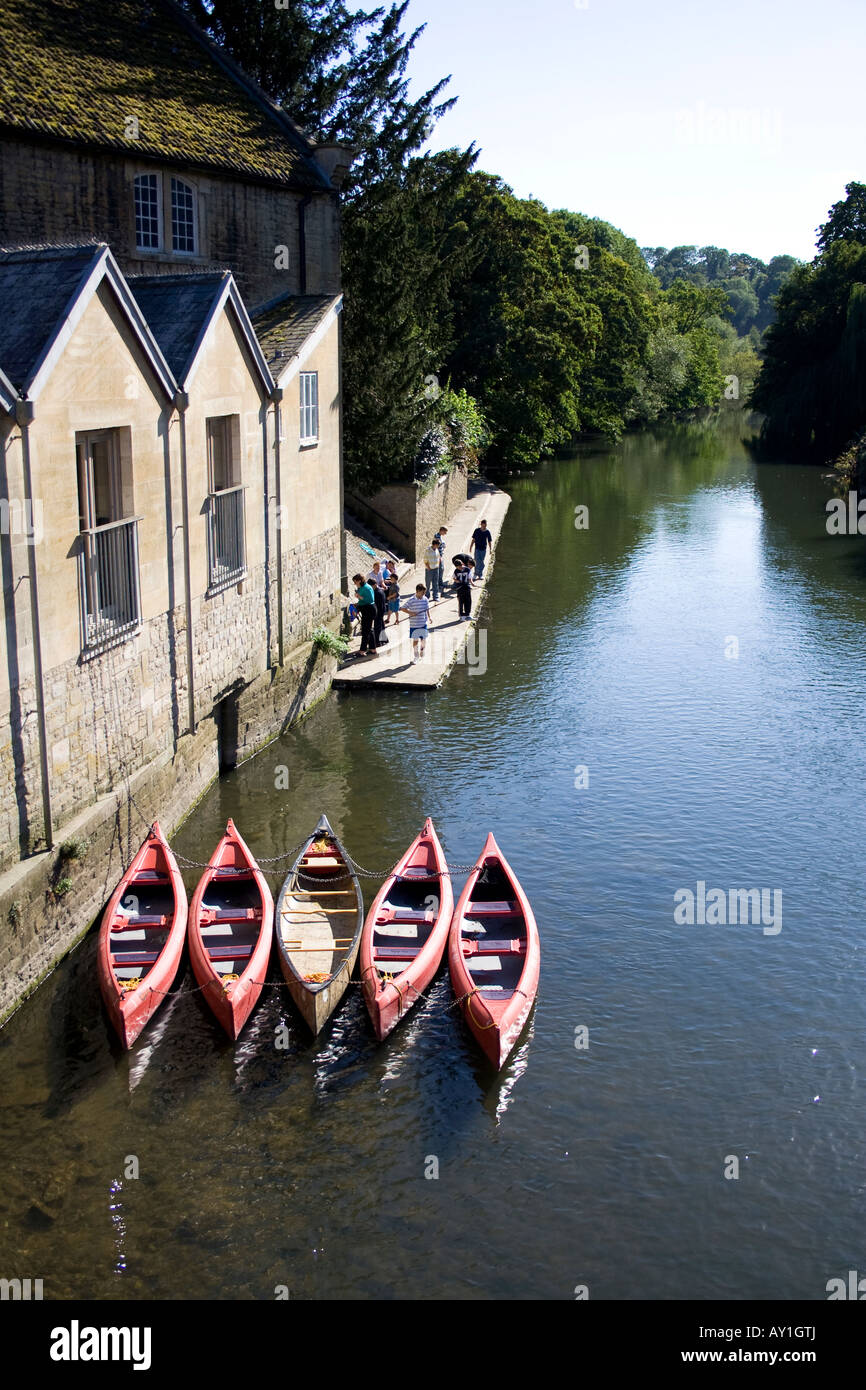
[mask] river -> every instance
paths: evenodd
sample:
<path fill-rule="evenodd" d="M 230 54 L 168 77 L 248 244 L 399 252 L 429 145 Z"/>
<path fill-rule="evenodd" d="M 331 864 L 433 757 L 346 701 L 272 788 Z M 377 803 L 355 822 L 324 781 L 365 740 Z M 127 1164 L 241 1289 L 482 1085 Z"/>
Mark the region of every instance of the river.
<path fill-rule="evenodd" d="M 0 1032 L 0 1274 L 45 1278 L 45 1298 L 293 1298 L 571 1298 L 583 1287 L 592 1299 L 824 1299 L 827 1281 L 863 1264 L 866 1031 L 863 852 L 866 548 L 862 539 L 828 536 L 819 470 L 751 463 L 735 421 L 634 434 L 615 447 L 589 446 L 508 484 L 513 496 L 473 658 L 431 694 L 332 693 L 303 723 L 210 790 L 174 840 L 189 859 L 206 859 L 231 814 L 255 853 L 271 857 L 298 843 L 324 809 L 358 862 L 386 869 L 432 814 L 451 863 L 470 863 L 492 828 L 534 904 L 543 943 L 539 999 L 527 1032 L 501 1075 L 494 1077 L 454 1009 L 446 970 L 385 1045 L 376 1046 L 356 987 L 317 1043 L 309 1042 L 283 988 L 269 988 L 237 1046 L 225 1040 L 198 995 L 180 990 L 127 1056 L 114 1043 L 98 997 L 93 932 Z M 713 888 L 762 888 L 779 911 L 757 922 L 676 921 L 675 893 Z M 588 507 L 588 528 L 576 528 L 576 506 Z"/>

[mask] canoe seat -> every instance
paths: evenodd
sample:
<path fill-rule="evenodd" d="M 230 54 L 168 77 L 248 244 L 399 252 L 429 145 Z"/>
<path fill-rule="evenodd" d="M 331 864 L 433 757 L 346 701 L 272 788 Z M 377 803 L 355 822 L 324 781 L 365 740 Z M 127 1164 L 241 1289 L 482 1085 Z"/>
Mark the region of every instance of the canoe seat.
<path fill-rule="evenodd" d="M 520 911 L 516 904 L 508 901 L 495 901 L 471 900 L 467 905 L 467 911 L 471 911 L 473 916 L 494 916 L 520 915 Z"/>
<path fill-rule="evenodd" d="M 170 925 L 172 918 L 166 915 L 148 914 L 120 914 L 120 920 L 112 920 L 111 932 L 116 933 L 132 931 L 142 928 L 160 928 L 164 929 Z"/>
<path fill-rule="evenodd" d="M 420 867 L 409 867 L 404 870 L 403 873 L 396 876 L 397 879 L 431 879 L 440 877 L 436 870 L 418 866 Z"/>
<path fill-rule="evenodd" d="M 484 938 L 480 940 L 463 940 L 463 957 L 469 957 L 479 955 L 497 955 L 524 954 L 526 950 L 526 939 L 494 940 Z"/>
<path fill-rule="evenodd" d="M 226 878 L 226 877 L 237 878 L 251 878 L 253 872 L 251 868 L 247 866 L 226 866 L 216 868 L 213 872 L 215 877 Z"/>
<path fill-rule="evenodd" d="M 323 870 L 338 869 L 344 867 L 343 861 L 334 855 L 311 855 L 301 860 L 299 868 L 304 869 Z"/>
<path fill-rule="evenodd" d="M 375 925 L 385 927 L 407 925 L 416 925 L 420 923 L 432 923 L 434 919 L 434 913 L 425 913 L 393 915 L 387 914 L 378 916 Z"/>
<path fill-rule="evenodd" d="M 158 960 L 161 952 L 118 953 L 112 953 L 112 964 L 116 967 L 126 968 L 135 966 L 152 965 Z"/>
<path fill-rule="evenodd" d="M 238 923 L 261 920 L 261 908 L 250 907 L 246 908 L 234 907 L 230 908 L 203 908 L 199 919 L 202 924 L 227 923 Z"/>
<path fill-rule="evenodd" d="M 255 943 L 242 944 L 237 942 L 234 946 L 207 946 L 206 950 L 211 961 L 220 961 L 240 959 L 248 959 L 252 954 Z"/>
<path fill-rule="evenodd" d="M 169 875 L 157 870 L 140 870 L 136 875 L 129 887 L 134 887 L 136 883 L 144 883 L 148 884 L 159 883 L 169 883 L 170 879 Z"/>
<path fill-rule="evenodd" d="M 376 961 L 380 962 L 384 960 L 404 961 L 413 959 L 420 954 L 422 947 L 396 946 L 389 945 L 386 947 L 374 948 L 373 956 Z"/>

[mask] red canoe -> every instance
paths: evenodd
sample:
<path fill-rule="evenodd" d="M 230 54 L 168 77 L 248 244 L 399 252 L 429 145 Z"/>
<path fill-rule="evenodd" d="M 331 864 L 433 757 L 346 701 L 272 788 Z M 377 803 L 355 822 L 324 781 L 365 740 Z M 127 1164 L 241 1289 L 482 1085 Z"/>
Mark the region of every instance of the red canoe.
<path fill-rule="evenodd" d="M 445 858 L 432 822 L 428 817 L 420 833 L 377 894 L 366 920 L 361 940 L 360 955 L 363 992 L 377 1038 L 382 1041 L 417 1000 L 433 978 L 441 962 L 447 941 L 453 906 L 453 892 Z"/>
<path fill-rule="evenodd" d="M 534 913 L 520 884 L 490 833 L 479 860 L 462 891 L 454 913 L 449 941 L 449 965 L 453 987 L 468 1025 L 495 1068 L 500 1069 L 518 1039 L 530 1013 L 537 991 L 540 962 L 540 945 Z"/>
<path fill-rule="evenodd" d="M 186 933 L 188 909 L 186 892 L 176 860 L 156 821 L 106 906 L 99 934 L 97 962 L 100 987 L 110 1017 L 124 1047 L 130 1048 L 171 987 L 181 960 Z"/>
<path fill-rule="evenodd" d="M 259 998 L 265 980 L 273 934 L 274 905 L 270 887 L 231 819 L 196 889 L 190 909 L 189 940 L 191 965 L 204 997 L 231 1038 L 237 1038 Z"/>

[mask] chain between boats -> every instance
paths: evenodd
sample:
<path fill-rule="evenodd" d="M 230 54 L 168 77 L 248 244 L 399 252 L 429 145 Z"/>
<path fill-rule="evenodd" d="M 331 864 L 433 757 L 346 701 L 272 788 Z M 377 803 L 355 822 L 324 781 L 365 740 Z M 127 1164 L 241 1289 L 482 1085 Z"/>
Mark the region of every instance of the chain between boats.
<path fill-rule="evenodd" d="M 348 853 L 344 851 L 345 861 L 353 872 L 341 874 L 328 874 L 328 882 L 344 881 L 357 877 L 383 880 L 395 875 L 400 861 L 396 861 L 390 868 L 381 871 L 367 869 L 356 862 Z M 421 883 L 438 881 L 441 877 L 468 874 L 481 866 L 477 862 L 469 865 L 448 865 L 441 871 L 426 875 L 412 874 L 405 881 Z M 301 850 L 308 842 L 306 838 L 292 849 L 274 857 L 257 857 L 254 862 L 267 874 L 276 874 L 281 871 L 276 868 L 266 868 L 262 866 L 283 864 L 289 861 L 295 863 Z M 184 867 L 207 869 L 213 866 L 208 862 L 196 861 L 188 858 L 177 851 L 173 851 L 178 863 Z"/>

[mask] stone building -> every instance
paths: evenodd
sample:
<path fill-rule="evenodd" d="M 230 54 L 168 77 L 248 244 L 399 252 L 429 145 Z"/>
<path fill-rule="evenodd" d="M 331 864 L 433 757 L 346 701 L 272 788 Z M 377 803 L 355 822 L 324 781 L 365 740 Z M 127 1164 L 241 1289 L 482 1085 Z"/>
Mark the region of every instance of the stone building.
<path fill-rule="evenodd" d="M 338 185 L 348 157 L 336 147 L 319 149 L 169 0 L 4 0 L 0 104 L 0 310 L 0 518 L 4 610 L 0 654 L 0 1016 L 86 927 L 155 814 L 171 829 L 218 771 L 252 752 L 328 689 L 333 663 L 308 646 L 313 627 L 338 613 L 343 576 Z M 71 836 L 88 840 L 88 873 L 66 865 L 59 901 L 57 845 Z"/>

